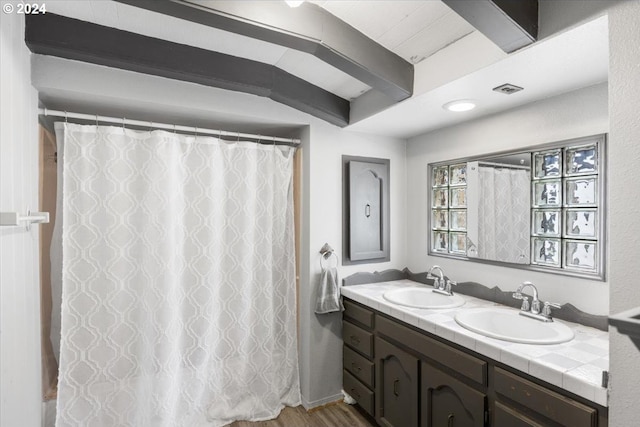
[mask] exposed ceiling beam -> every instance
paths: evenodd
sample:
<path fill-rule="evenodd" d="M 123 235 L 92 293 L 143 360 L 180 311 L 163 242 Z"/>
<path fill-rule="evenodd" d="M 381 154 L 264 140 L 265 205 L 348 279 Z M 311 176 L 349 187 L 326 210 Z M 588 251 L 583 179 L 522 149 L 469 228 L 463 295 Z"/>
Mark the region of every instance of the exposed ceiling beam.
<path fill-rule="evenodd" d="M 538 0 L 441 0 L 447 5 L 507 53 L 515 51 L 536 41 L 538 32 Z"/>
<path fill-rule="evenodd" d="M 315 4 L 305 3 L 297 8 L 290 8 L 284 2 L 252 1 L 193 1 L 115 0 L 123 3 L 234 33 L 261 40 L 304 52 L 315 56 L 327 63 L 359 80 L 397 102 L 409 98 L 413 91 L 413 65 L 394 53 L 385 48 Z"/>
<path fill-rule="evenodd" d="M 225 89 L 244 92 L 269 98 L 307 113 L 341 127 L 348 125 L 350 106 L 348 101 L 271 65 L 167 41 L 48 13 L 41 15 L 26 15 L 25 42 L 32 52 L 102 65 Z"/>

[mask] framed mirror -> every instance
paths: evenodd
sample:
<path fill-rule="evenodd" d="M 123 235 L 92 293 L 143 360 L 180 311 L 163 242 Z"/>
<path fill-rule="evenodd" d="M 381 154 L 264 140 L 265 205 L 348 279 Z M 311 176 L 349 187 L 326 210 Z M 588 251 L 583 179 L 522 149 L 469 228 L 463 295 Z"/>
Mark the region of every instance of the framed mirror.
<path fill-rule="evenodd" d="M 605 134 L 537 146 L 530 149 L 429 164 L 429 187 L 431 214 L 429 218 L 429 254 L 519 267 L 523 268 L 604 280 L 605 238 L 605 204 L 604 193 L 605 171 Z"/>

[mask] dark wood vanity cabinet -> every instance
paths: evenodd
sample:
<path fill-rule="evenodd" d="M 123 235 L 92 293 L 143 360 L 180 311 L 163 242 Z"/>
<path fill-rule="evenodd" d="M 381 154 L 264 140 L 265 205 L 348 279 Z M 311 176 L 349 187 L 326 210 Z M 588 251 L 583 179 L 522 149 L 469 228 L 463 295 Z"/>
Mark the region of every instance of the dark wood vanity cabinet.
<path fill-rule="evenodd" d="M 442 339 L 350 300 L 344 299 L 345 310 L 343 314 L 344 363 L 343 378 L 344 390 L 354 398 L 363 410 L 375 418 L 378 424 L 386 427 L 608 427 L 607 409 L 576 396 L 572 396 L 557 387 L 551 386 L 478 354 Z"/>
<path fill-rule="evenodd" d="M 360 407 L 371 416 L 375 416 L 375 400 L 374 396 L 375 374 L 373 358 L 374 354 L 374 337 L 373 333 L 374 319 L 374 314 L 371 310 L 350 301 L 344 300 L 343 325 L 342 331 L 344 344 L 343 351 L 343 388 L 350 396 L 354 398 Z"/>

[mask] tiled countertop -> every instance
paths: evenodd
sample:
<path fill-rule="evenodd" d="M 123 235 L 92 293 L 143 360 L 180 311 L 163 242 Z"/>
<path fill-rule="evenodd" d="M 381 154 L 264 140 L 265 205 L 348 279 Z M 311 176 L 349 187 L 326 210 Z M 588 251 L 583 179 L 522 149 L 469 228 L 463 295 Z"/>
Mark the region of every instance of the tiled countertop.
<path fill-rule="evenodd" d="M 466 301 L 464 306 L 451 309 L 420 309 L 398 305 L 385 300 L 382 295 L 385 291 L 406 287 L 421 287 L 428 286 L 409 280 L 395 281 L 341 287 L 342 295 L 418 328 L 436 335 L 500 362 L 601 405 L 607 407 L 608 399 L 607 389 L 601 387 L 602 371 L 609 370 L 609 338 L 607 332 L 578 324 L 555 320 L 572 328 L 576 337 L 567 343 L 548 345 L 535 345 L 515 343 L 489 338 L 465 329 L 455 321 L 454 316 L 458 311 L 473 308 L 481 308 L 501 305 L 492 302 L 460 294 Z"/>

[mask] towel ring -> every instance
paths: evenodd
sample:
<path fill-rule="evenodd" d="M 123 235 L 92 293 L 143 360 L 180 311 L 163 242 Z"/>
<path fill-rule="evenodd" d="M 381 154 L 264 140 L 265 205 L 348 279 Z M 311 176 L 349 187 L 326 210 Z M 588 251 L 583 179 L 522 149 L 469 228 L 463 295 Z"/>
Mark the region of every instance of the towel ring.
<path fill-rule="evenodd" d="M 335 252 L 326 252 L 321 255 L 320 262 L 321 269 L 324 270 L 327 268 L 325 264 L 323 264 L 323 260 L 327 262 L 328 263 L 330 258 L 335 257 L 335 267 L 337 267 L 339 262 L 339 260 Z"/>

